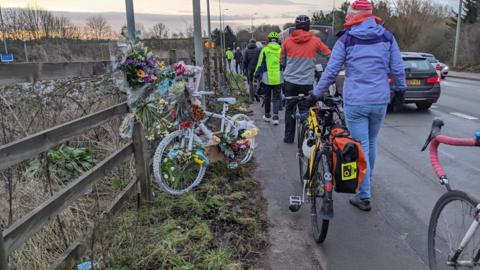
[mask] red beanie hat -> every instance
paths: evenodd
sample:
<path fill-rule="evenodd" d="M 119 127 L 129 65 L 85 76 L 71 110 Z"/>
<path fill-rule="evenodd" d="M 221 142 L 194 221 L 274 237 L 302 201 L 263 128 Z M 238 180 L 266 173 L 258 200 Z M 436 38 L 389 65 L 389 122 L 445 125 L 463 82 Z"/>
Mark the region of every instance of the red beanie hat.
<path fill-rule="evenodd" d="M 372 10 L 373 8 L 373 4 L 368 0 L 356 0 L 351 4 L 351 8 L 355 10 Z"/>

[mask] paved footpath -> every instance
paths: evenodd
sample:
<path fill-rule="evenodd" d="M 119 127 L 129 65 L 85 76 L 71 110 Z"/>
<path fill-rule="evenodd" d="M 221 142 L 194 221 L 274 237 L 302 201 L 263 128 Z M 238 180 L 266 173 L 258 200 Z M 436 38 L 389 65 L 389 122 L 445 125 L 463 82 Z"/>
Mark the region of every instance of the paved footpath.
<path fill-rule="evenodd" d="M 256 177 L 262 185 L 264 195 L 268 202 L 268 216 L 271 224 L 270 233 L 271 245 L 267 259 L 271 269 L 278 270 L 306 269 L 339 270 L 423 270 L 428 269 L 419 254 L 406 242 L 408 234 L 391 227 L 391 217 L 385 215 L 385 211 L 389 212 L 388 193 L 379 197 L 370 213 L 361 212 L 348 204 L 348 196 L 340 194 L 334 194 L 335 219 L 331 222 L 326 242 L 320 245 L 315 242 L 311 236 L 309 205 L 305 205 L 298 213 L 291 213 L 288 208 L 288 199 L 291 194 L 297 194 L 301 192 L 298 176 L 298 162 L 295 157 L 296 150 L 294 145 L 283 144 L 284 125 L 274 126 L 261 120 L 260 106 L 256 104 L 252 107 L 255 113 L 254 118 L 260 129 L 256 154 L 257 164 Z M 419 224 L 418 229 L 420 234 L 425 231 L 426 224 Z M 397 172 L 407 175 L 408 169 L 401 168 Z M 405 211 L 398 211 L 398 215 L 403 215 Z M 413 228 L 417 226 L 416 222 L 412 224 Z M 374 191 L 379 189 L 374 184 Z M 391 213 L 395 217 L 397 213 Z"/>

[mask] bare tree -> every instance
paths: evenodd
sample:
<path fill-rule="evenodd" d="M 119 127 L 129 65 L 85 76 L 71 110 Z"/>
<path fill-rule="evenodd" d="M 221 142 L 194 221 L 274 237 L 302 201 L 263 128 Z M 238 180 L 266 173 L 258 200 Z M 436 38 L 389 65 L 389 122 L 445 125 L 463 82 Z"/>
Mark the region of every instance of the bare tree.
<path fill-rule="evenodd" d="M 151 38 L 153 38 L 160 39 L 166 35 L 168 36 L 168 31 L 164 23 L 158 23 L 154 25 L 151 30 Z"/>
<path fill-rule="evenodd" d="M 88 18 L 87 17 L 86 30 L 87 34 L 90 38 L 99 40 L 102 39 L 107 39 L 111 37 L 111 31 L 112 33 L 111 27 L 108 23 L 106 19 L 101 15 L 96 15 Z"/>

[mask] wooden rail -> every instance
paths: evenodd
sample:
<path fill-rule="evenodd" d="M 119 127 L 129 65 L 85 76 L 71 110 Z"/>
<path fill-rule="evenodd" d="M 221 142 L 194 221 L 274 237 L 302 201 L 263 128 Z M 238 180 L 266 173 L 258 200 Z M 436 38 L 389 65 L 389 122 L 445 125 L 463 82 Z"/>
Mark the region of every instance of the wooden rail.
<path fill-rule="evenodd" d="M 142 129 L 139 123 L 135 125 L 133 140 L 76 179 L 39 206 L 18 220 L 0 234 L 0 270 L 8 270 L 8 256 L 16 250 L 81 196 L 93 185 L 119 164 L 134 154 L 136 167 L 136 179 L 131 181 L 123 191 L 115 198 L 113 202 L 102 215 L 100 219 L 112 217 L 120 208 L 123 203 L 137 191 L 142 201 L 151 199 L 150 180 Z M 0 147 L 0 170 L 7 168 L 29 159 L 91 129 L 100 125 L 106 121 L 129 111 L 126 103 L 122 103 L 101 111 L 58 126 Z M 86 249 L 82 239 L 78 239 L 75 243 L 68 248 L 52 267 L 56 269 L 66 269 L 72 265 Z"/>

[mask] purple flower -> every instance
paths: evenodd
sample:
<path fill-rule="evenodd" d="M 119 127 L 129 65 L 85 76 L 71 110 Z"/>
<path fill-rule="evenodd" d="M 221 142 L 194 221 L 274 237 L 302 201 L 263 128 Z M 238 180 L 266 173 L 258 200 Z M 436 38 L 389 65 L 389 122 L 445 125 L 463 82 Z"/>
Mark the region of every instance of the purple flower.
<path fill-rule="evenodd" d="M 124 62 L 128 65 L 132 65 L 136 64 L 136 61 L 131 59 L 128 59 Z"/>
<path fill-rule="evenodd" d="M 147 63 L 150 67 L 154 68 L 152 67 L 155 67 L 155 62 L 153 60 L 149 59 L 148 61 L 147 59 Z"/>
<path fill-rule="evenodd" d="M 143 78 L 146 83 L 150 83 L 154 80 L 153 79 L 152 75 L 149 75 Z"/>

